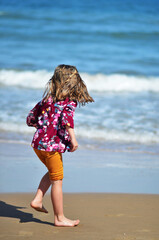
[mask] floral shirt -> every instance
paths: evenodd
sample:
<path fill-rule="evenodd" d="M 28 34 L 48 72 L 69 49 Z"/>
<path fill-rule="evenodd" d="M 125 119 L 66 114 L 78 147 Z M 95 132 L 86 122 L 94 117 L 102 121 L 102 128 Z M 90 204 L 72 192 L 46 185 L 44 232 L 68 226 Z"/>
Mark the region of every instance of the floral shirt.
<path fill-rule="evenodd" d="M 55 151 L 60 152 L 62 153 L 66 151 L 66 148 L 69 152 L 70 148 L 70 137 L 65 127 L 66 125 L 72 127 L 70 128 L 74 128 L 74 120 L 73 120 L 75 109 L 77 105 L 77 103 L 68 99 L 54 103 L 53 102 L 51 96 L 45 103 L 44 100 L 43 100 L 36 104 L 36 105 L 29 113 L 26 121 L 28 126 L 32 126 L 37 128 L 37 129 L 33 137 L 32 144 L 30 145 L 34 148 L 45 151 Z"/>

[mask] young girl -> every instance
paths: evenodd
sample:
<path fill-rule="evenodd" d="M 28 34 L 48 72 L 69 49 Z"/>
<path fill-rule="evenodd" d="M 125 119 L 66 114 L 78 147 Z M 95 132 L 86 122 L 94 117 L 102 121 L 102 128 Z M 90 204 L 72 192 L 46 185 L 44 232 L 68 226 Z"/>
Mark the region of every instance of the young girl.
<path fill-rule="evenodd" d="M 42 203 L 43 197 L 51 184 L 51 197 L 54 213 L 54 226 L 75 226 L 79 224 L 79 220 L 70 220 L 65 217 L 63 211 L 63 195 L 62 191 L 63 169 L 62 153 L 66 151 L 73 152 L 79 147 L 74 132 L 74 120 L 73 120 L 75 109 L 78 104 L 84 105 L 89 102 L 93 102 L 94 100 L 89 94 L 86 87 L 77 70 L 76 67 L 68 65 L 59 65 L 55 70 L 54 74 L 49 81 L 42 100 L 30 111 L 27 117 L 27 122 L 28 126 L 32 126 L 37 129 L 33 137 L 32 146 L 39 159 L 46 165 L 48 171 L 42 178 L 35 196 L 30 205 L 36 210 L 46 213 L 47 212 Z"/>

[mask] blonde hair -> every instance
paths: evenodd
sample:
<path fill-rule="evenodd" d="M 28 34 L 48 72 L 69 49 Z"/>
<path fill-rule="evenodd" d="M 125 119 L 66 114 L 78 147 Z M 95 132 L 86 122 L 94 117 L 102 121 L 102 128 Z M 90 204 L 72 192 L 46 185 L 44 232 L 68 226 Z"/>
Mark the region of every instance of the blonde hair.
<path fill-rule="evenodd" d="M 68 97 L 70 101 L 74 101 L 77 102 L 82 105 L 85 105 L 85 103 L 92 102 L 94 101 L 92 97 L 89 94 L 86 86 L 84 82 L 81 78 L 75 66 L 67 65 L 62 64 L 57 67 L 56 68 L 52 77 L 49 81 L 48 83 L 45 91 L 43 97 L 44 100 L 47 101 L 49 97 L 52 97 L 54 103 L 58 101 L 62 101 L 66 99 Z"/>

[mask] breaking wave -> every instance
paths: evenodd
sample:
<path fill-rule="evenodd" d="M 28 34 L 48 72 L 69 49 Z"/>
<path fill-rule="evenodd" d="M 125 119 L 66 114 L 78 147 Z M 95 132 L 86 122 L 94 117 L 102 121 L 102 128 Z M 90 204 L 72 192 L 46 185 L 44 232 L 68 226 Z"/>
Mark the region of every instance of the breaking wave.
<path fill-rule="evenodd" d="M 108 75 L 100 74 L 95 74 L 81 73 L 81 77 L 85 82 L 87 86 L 90 91 L 101 92 L 143 92 L 148 91 L 155 92 L 159 92 L 159 77 L 134 76 L 131 76 L 123 74 L 112 74 Z M 3 86 L 15 86 L 25 88 L 41 89 L 44 88 L 47 82 L 51 77 L 53 73 L 45 70 L 29 71 L 4 70 L 0 70 L 0 85 Z"/>

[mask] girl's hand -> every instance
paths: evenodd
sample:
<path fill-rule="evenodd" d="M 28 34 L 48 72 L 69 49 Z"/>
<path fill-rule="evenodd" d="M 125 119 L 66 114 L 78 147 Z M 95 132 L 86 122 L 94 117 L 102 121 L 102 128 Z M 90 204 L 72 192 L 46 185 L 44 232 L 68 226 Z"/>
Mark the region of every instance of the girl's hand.
<path fill-rule="evenodd" d="M 78 143 L 75 138 L 73 139 L 71 139 L 71 145 L 70 152 L 75 152 L 73 151 L 77 150 L 78 146 Z"/>
<path fill-rule="evenodd" d="M 78 142 L 76 140 L 75 136 L 74 129 L 66 125 L 66 128 L 70 136 L 71 140 L 71 145 L 70 152 L 75 152 L 73 151 L 77 150 L 78 146 Z"/>

